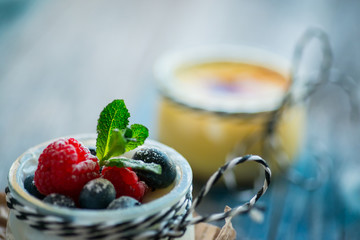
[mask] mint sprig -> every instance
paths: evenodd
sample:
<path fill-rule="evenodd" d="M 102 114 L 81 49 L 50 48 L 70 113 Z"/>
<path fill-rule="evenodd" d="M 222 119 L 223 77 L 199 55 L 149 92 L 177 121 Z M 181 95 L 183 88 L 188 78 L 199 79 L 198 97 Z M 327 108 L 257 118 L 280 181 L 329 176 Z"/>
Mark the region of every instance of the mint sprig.
<path fill-rule="evenodd" d="M 111 134 L 109 138 L 109 141 L 107 149 L 105 154 L 101 160 L 102 162 L 112 157 L 113 156 L 117 156 L 123 154 L 125 151 L 126 141 L 127 141 L 124 137 L 122 131 L 116 128 L 117 129 L 113 129 Z"/>
<path fill-rule="evenodd" d="M 161 175 L 161 166 L 157 164 L 149 164 L 141 161 L 124 158 L 118 156 L 126 152 L 134 149 L 144 143 L 149 134 L 148 129 L 144 126 L 140 124 L 134 124 L 128 127 L 130 114 L 123 100 L 115 100 L 107 105 L 101 113 L 98 120 L 97 131 L 98 136 L 96 140 L 97 158 L 98 156 L 100 166 L 132 167 L 134 169 L 139 169 L 153 172 Z"/>
<path fill-rule="evenodd" d="M 145 141 L 149 134 L 148 129 L 144 126 L 140 124 L 132 124 L 129 132 L 127 133 L 131 133 L 131 135 L 128 135 L 128 140 L 125 147 L 126 147 L 126 151 L 128 151 L 132 150 L 141 145 L 144 144 Z"/>
<path fill-rule="evenodd" d="M 107 105 L 100 114 L 97 127 L 97 138 L 96 142 L 97 156 L 100 161 L 106 156 L 109 150 L 110 140 L 114 129 L 125 129 L 129 122 L 128 118 L 131 116 L 123 100 L 115 100 Z"/>

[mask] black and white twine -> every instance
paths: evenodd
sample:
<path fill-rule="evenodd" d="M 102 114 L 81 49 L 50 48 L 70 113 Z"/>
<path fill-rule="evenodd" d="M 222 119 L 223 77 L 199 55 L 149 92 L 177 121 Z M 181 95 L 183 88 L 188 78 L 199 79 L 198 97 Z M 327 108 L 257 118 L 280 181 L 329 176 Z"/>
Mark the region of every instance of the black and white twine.
<path fill-rule="evenodd" d="M 271 172 L 265 160 L 258 156 L 252 155 L 245 156 L 236 158 L 230 161 L 220 168 L 212 175 L 199 193 L 199 195 L 192 202 L 192 189 L 175 204 L 152 215 L 142 217 L 129 221 L 118 223 L 110 223 L 104 222 L 88 225 L 70 221 L 58 216 L 45 215 L 38 212 L 37 209 L 24 205 L 14 198 L 9 188 L 6 188 L 6 197 L 8 206 L 18 219 L 24 222 L 34 228 L 45 233 L 65 237 L 69 239 L 149 239 L 174 238 L 183 236 L 188 226 L 196 224 L 201 222 L 206 223 L 220 220 L 249 212 L 254 206 L 257 201 L 266 191 L 270 183 Z M 196 208 L 218 180 L 222 177 L 225 172 L 232 169 L 237 165 L 249 161 L 253 161 L 259 163 L 264 168 L 265 176 L 264 184 L 257 194 L 244 204 L 222 213 L 211 214 L 207 216 L 192 216 Z"/>

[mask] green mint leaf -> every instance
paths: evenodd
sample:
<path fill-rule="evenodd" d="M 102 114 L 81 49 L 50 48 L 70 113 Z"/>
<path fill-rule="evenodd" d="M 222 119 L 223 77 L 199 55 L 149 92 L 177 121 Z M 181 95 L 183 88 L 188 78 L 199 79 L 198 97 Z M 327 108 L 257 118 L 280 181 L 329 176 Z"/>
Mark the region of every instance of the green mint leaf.
<path fill-rule="evenodd" d="M 117 156 L 122 154 L 125 152 L 125 148 L 127 140 L 124 138 L 123 131 L 121 131 L 118 129 L 113 129 L 111 134 L 110 137 L 108 148 L 106 154 L 103 158 L 102 161 L 106 160 L 112 157 L 113 156 Z"/>
<path fill-rule="evenodd" d="M 162 173 L 162 168 L 160 164 L 152 163 L 146 163 L 140 160 L 129 159 L 124 157 L 116 157 L 112 158 L 109 158 L 111 159 L 105 161 L 105 166 L 115 167 L 129 167 L 135 170 L 141 170 L 145 171 L 152 172 L 159 175 Z"/>
<path fill-rule="evenodd" d="M 132 138 L 132 135 L 133 133 L 131 129 L 127 127 L 125 130 L 124 135 L 125 138 Z"/>
<path fill-rule="evenodd" d="M 129 122 L 130 113 L 129 113 L 123 100 L 119 100 L 117 99 L 112 102 L 106 106 L 100 114 L 97 127 L 97 138 L 96 142 L 97 156 L 100 162 L 100 164 L 105 156 L 108 156 L 109 149 L 111 136 L 114 132 L 113 129 L 119 129 L 121 130 L 126 128 Z"/>
<path fill-rule="evenodd" d="M 140 124 L 133 124 L 130 129 L 126 131 L 124 135 L 127 139 L 128 140 L 126 146 L 126 151 L 128 151 L 132 150 L 141 145 L 145 143 L 144 142 L 149 135 L 149 133 L 148 129 L 144 126 Z M 128 136 L 130 136 L 129 134 L 131 130 L 131 137 Z"/>

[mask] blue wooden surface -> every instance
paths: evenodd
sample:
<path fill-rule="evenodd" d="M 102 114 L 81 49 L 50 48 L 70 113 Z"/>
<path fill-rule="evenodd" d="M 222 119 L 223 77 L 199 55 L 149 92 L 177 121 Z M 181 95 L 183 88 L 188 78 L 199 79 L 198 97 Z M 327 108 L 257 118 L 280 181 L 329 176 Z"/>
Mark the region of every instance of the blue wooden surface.
<path fill-rule="evenodd" d="M 259 200 L 258 205 L 264 215 L 263 222 L 256 222 L 248 215 L 243 215 L 232 219 L 232 222 L 238 234 L 238 239 L 330 239 L 360 239 L 360 212 L 353 207 L 355 206 L 349 206 L 345 198 L 350 197 L 359 197 L 359 192 L 354 192 L 348 196 L 341 196 L 343 192 L 340 185 L 335 180 L 332 176 L 334 169 L 330 169 L 329 178 L 316 188 L 310 190 L 297 183 L 295 184 L 286 177 L 282 176 L 274 178 L 268 192 Z M 209 211 L 209 204 L 218 206 L 215 209 L 220 210 L 219 206 L 225 206 L 236 207 L 250 199 L 251 193 L 239 194 L 239 192 L 230 192 L 222 186 L 219 186 L 212 191 L 208 197 L 210 203 L 205 203 L 204 207 L 199 206 L 199 212 L 204 214 Z M 297 163 L 308 169 L 314 166 L 310 157 L 305 156 Z M 360 203 L 358 202 L 356 207 L 360 209 Z M 224 223 L 216 223 L 220 226 Z M 304 176 L 309 172 L 307 171 Z"/>
<path fill-rule="evenodd" d="M 144 1 L 140 0 L 126 1 L 14 1 L 2 0 L 0 4 L 0 147 L 1 156 L 0 188 L 5 189 L 8 170 L 12 162 L 25 150 L 37 144 L 56 137 L 82 133 L 95 132 L 98 115 L 104 105 L 115 98 L 124 98 L 132 114 L 131 121 L 148 125 L 152 139 L 156 137 L 156 109 L 158 97 L 152 73 L 153 64 L 161 54 L 171 49 L 204 44 L 228 43 L 261 47 L 290 58 L 296 41 L 309 26 L 322 27 L 329 35 L 334 54 L 334 66 L 357 80 L 360 76 L 359 64 L 360 58 L 360 29 L 357 24 L 359 20 L 360 1 L 290 1 L 200 0 L 170 1 L 166 0 Z M 310 104 L 308 134 L 310 138 L 317 137 L 330 150 L 332 165 L 329 179 L 317 189 L 310 191 L 281 177 L 274 179 L 269 190 L 258 205 L 266 207 L 263 224 L 254 223 L 246 216 L 232 219 L 238 235 L 244 239 L 360 239 L 360 206 L 360 180 L 359 176 L 360 162 L 358 156 L 360 130 L 359 123 L 349 120 L 348 99 L 338 88 L 326 87 L 315 96 Z M 221 187 L 213 191 L 199 209 L 201 213 L 221 211 L 224 205 L 236 206 L 242 201 L 238 193 L 230 193 Z M 300 163 L 306 167 L 307 154 L 303 153 Z"/>

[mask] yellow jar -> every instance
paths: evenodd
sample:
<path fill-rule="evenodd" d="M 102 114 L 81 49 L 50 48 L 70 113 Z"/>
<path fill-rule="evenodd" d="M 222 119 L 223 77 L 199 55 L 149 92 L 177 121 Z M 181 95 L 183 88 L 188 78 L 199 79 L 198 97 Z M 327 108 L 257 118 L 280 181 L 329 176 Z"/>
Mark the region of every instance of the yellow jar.
<path fill-rule="evenodd" d="M 278 110 L 291 84 L 289 75 L 290 69 L 289 62 L 278 56 L 263 50 L 245 47 L 223 46 L 212 46 L 169 53 L 159 60 L 155 69 L 155 76 L 158 82 L 161 94 L 158 117 L 158 140 L 174 148 L 187 158 L 193 170 L 195 179 L 205 180 L 225 162 L 230 153 L 234 153 L 234 149 L 242 145 L 248 146 L 241 154 L 257 154 L 268 160 L 275 175 L 290 166 L 294 158 L 299 152 L 305 127 L 305 111 L 302 104 L 292 104 L 285 108 L 277 125 L 275 134 L 282 143 L 281 154 L 285 153 L 287 157 L 282 159 L 281 169 L 277 160 L 278 156 L 276 152 L 265 152 L 263 134 L 274 111 Z M 257 167 L 250 162 L 247 167 L 243 167 L 237 171 L 237 178 L 242 185 L 248 185 L 252 183 L 256 175 Z M 249 144 L 249 139 L 253 139 L 253 143 Z"/>

